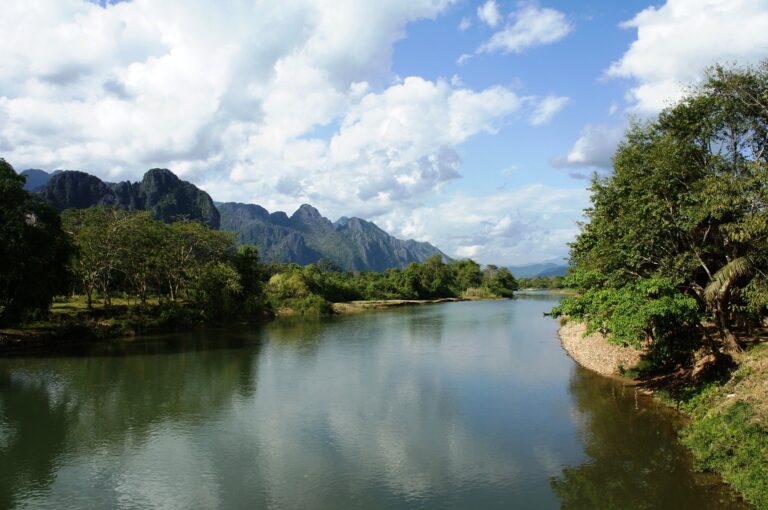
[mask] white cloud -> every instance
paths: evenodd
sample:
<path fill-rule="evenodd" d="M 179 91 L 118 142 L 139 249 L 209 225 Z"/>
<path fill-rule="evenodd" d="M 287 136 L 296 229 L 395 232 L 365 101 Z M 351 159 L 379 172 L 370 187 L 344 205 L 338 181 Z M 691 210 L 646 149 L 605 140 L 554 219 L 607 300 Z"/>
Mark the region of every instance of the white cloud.
<path fill-rule="evenodd" d="M 629 93 L 630 100 L 634 103 L 633 111 L 642 114 L 654 114 L 681 97 L 685 87 L 700 79 L 705 68 L 715 63 L 753 64 L 768 56 L 768 0 L 668 0 L 663 6 L 646 8 L 621 26 L 628 28 L 637 28 L 637 38 L 620 60 L 612 64 L 606 73 L 608 77 L 629 78 L 635 82 Z"/>
<path fill-rule="evenodd" d="M 568 97 L 551 95 L 546 97 L 540 101 L 530 117 L 530 123 L 535 126 L 546 124 L 566 106 L 569 101 Z"/>
<path fill-rule="evenodd" d="M 227 180 L 207 180 L 204 187 L 215 196 L 236 196 L 243 200 L 253 200 L 270 209 L 291 209 L 303 202 L 315 203 L 328 216 L 351 214 L 369 216 L 397 207 L 409 207 L 443 187 L 444 183 L 460 177 L 461 160 L 453 147 L 480 133 L 495 133 L 509 117 L 530 105 L 506 87 L 493 87 L 480 91 L 473 91 L 441 80 L 434 82 L 417 77 L 410 77 L 380 92 L 370 92 L 347 104 L 336 133 L 328 142 L 320 139 L 304 138 L 283 139 L 264 129 L 233 129 L 225 135 L 233 146 L 224 153 L 232 155 L 236 163 Z M 289 178 L 292 186 L 280 185 Z"/>
<path fill-rule="evenodd" d="M 588 168 L 610 169 L 612 165 L 611 159 L 615 152 L 617 146 L 624 136 L 625 125 L 598 124 L 585 126 L 582 130 L 579 137 L 567 155 L 552 161 L 555 166 L 565 167 Z"/>
<path fill-rule="evenodd" d="M 459 56 L 456 62 L 459 65 L 463 65 L 467 63 L 472 57 L 473 55 L 465 53 Z"/>
<path fill-rule="evenodd" d="M 458 26 L 458 30 L 462 32 L 463 32 L 467 30 L 471 27 L 472 23 L 471 19 L 468 17 L 463 17 L 460 22 Z"/>
<path fill-rule="evenodd" d="M 550 8 L 541 8 L 533 4 L 526 4 L 510 15 L 510 20 L 503 29 L 493 34 L 489 40 L 478 48 L 478 53 L 491 53 L 495 52 L 510 53 L 520 53 L 531 47 L 553 43 L 563 38 L 574 29 L 564 13 Z"/>
<path fill-rule="evenodd" d="M 567 243 L 573 241 L 578 231 L 575 221 L 582 216 L 582 211 L 588 204 L 588 191 L 584 189 L 567 189 L 534 184 L 512 190 L 502 190 L 488 196 L 471 196 L 459 194 L 434 207 L 418 207 L 406 214 L 396 211 L 381 216 L 377 220 L 384 228 L 405 238 L 416 238 L 429 240 L 451 255 L 471 257 L 480 262 L 508 265 L 532 263 L 552 259 L 561 259 L 567 255 Z"/>
<path fill-rule="evenodd" d="M 388 78 L 391 49 L 409 21 L 437 16 L 452 0 L 403 0 L 365 5 L 351 0 L 329 3 L 316 0 L 295 0 L 277 3 L 255 0 L 251 2 L 163 1 L 138 0 L 105 7 L 78 0 L 51 0 L 34 2 L 6 1 L 0 27 L 4 41 L 0 49 L 0 134 L 0 146 L 12 148 L 4 155 L 22 168 L 26 165 L 81 168 L 116 178 L 134 177 L 150 165 L 163 165 L 188 173 L 244 162 L 230 162 L 222 149 L 236 143 L 222 134 L 257 135 L 279 146 L 341 116 L 356 97 L 352 84 L 367 82 L 381 85 Z"/>
<path fill-rule="evenodd" d="M 484 4 L 477 9 L 477 16 L 482 22 L 491 27 L 496 27 L 501 21 L 502 17 L 497 4 L 495 0 L 487 0 Z"/>
<path fill-rule="evenodd" d="M 209 2 L 202 0 L 136 0 L 103 7 L 78 0 L 6 1 L 0 27 L 4 40 L 0 48 L 0 142 L 4 157 L 21 170 L 28 167 L 84 169 L 108 180 L 136 179 L 153 166 L 166 167 L 206 189 L 217 199 L 259 203 L 271 210 L 291 210 L 303 202 L 315 204 L 326 216 L 355 215 L 377 219 L 408 218 L 412 209 L 429 214 L 422 204 L 439 199 L 446 183 L 461 176 L 461 162 L 456 146 L 481 133 L 495 133 L 515 118 L 544 119 L 552 115 L 558 98 L 521 97 L 511 88 L 498 85 L 474 91 L 457 79 L 433 81 L 418 77 L 391 80 L 390 52 L 410 21 L 438 16 L 453 0 L 396 0 L 363 4 L 357 1 L 291 0 L 277 4 L 265 0 Z M 410 234 L 423 238 L 454 239 L 432 219 Z M 489 209 L 483 214 L 499 228 L 488 231 L 504 237 L 512 229 Z M 473 243 L 451 241 L 446 250 L 469 250 Z M 531 221 L 525 213 L 509 216 L 518 225 Z M 496 201 L 498 209 L 508 211 L 510 202 Z M 499 245 L 491 255 L 502 256 Z"/>

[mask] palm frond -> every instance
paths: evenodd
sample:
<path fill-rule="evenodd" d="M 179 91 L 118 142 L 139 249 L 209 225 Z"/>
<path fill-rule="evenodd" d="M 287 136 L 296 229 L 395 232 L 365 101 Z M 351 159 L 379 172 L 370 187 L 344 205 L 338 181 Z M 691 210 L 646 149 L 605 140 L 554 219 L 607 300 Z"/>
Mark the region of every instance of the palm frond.
<path fill-rule="evenodd" d="M 715 273 L 706 287 L 704 293 L 705 299 L 710 303 L 715 301 L 723 289 L 731 286 L 738 281 L 750 277 L 754 274 L 755 267 L 749 257 L 740 257 L 733 260 L 724 266 Z"/>

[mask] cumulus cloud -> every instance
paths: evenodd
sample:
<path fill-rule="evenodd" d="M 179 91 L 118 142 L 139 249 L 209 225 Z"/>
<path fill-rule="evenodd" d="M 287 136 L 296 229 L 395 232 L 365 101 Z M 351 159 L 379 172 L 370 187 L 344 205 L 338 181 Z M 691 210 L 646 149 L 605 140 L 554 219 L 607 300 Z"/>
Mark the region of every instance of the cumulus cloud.
<path fill-rule="evenodd" d="M 582 130 L 579 137 L 567 155 L 554 160 L 553 165 L 561 167 L 594 168 L 606 170 L 611 168 L 612 164 L 611 160 L 618 144 L 623 137 L 625 129 L 623 124 L 599 124 L 585 126 Z"/>
<path fill-rule="evenodd" d="M 0 146 L 9 148 L 3 155 L 19 167 L 80 168 L 110 179 L 138 178 L 149 166 L 164 166 L 203 186 L 218 199 L 253 201 L 271 208 L 290 209 L 305 201 L 317 204 L 327 214 L 374 214 L 398 205 L 407 206 L 460 176 L 461 160 L 454 147 L 479 133 L 494 133 L 517 113 L 540 118 L 545 113 L 529 113 L 539 103 L 520 97 L 509 87 L 496 86 L 481 90 L 468 89 L 460 82 L 409 77 L 389 84 L 390 51 L 409 21 L 439 15 L 451 0 L 401 0 L 363 5 L 356 1 L 335 2 L 332 6 L 318 0 L 298 0 L 282 3 L 232 1 L 213 6 L 208 2 L 171 0 L 161 3 L 138 0 L 104 7 L 75 0 L 37 2 L 10 2 L 0 25 L 7 42 L 0 49 L 0 117 Z"/>
<path fill-rule="evenodd" d="M 518 117 L 545 123 L 564 103 L 564 97 L 519 96 L 510 86 L 470 89 L 459 80 L 430 80 L 415 76 L 392 81 L 390 66 L 392 48 L 410 21 L 439 16 L 454 0 L 393 0 L 386 2 L 295 0 L 284 2 L 226 0 L 215 4 L 202 0 L 135 1 L 97 4 L 76 0 L 6 1 L 0 27 L 4 40 L 0 48 L 0 142 L 4 157 L 20 168 L 78 168 L 110 180 L 137 179 L 148 167 L 167 167 L 210 192 L 217 199 L 259 203 L 272 210 L 291 210 L 303 202 L 315 203 L 328 217 L 353 214 L 384 221 L 410 217 L 413 208 L 422 215 L 441 214 L 447 209 L 426 210 L 422 204 L 439 200 L 445 184 L 460 177 L 462 162 L 456 147 L 475 135 L 495 132 Z M 395 233 L 450 242 L 446 249 L 486 257 L 469 238 L 459 241 L 431 217 Z M 522 212 L 505 219 L 487 209 L 481 231 L 502 238 L 536 222 Z M 504 211 L 520 197 L 509 195 L 510 202 L 494 201 Z M 463 234 L 468 237 L 479 224 L 467 226 Z M 471 199 L 461 199 L 455 204 L 469 207 Z"/>
<path fill-rule="evenodd" d="M 435 82 L 416 77 L 410 77 L 380 92 L 369 92 L 348 104 L 335 135 L 328 142 L 319 139 L 295 138 L 283 139 L 259 127 L 242 131 L 233 130 L 225 135 L 232 147 L 225 152 L 232 155 L 236 163 L 227 180 L 209 180 L 204 185 L 216 196 L 250 193 L 268 208 L 293 208 L 304 202 L 316 203 L 328 215 L 353 214 L 368 216 L 399 205 L 408 206 L 427 194 L 440 190 L 443 184 L 460 176 L 461 159 L 453 147 L 480 133 L 495 133 L 508 117 L 528 104 L 510 89 L 498 86 L 479 91 L 458 87 L 441 80 Z M 269 193 L 284 179 L 296 184 L 292 201 Z"/>
<path fill-rule="evenodd" d="M 458 30 L 462 32 L 463 32 L 467 30 L 471 27 L 472 23 L 471 19 L 468 17 L 463 17 L 460 22 L 458 26 Z"/>
<path fill-rule="evenodd" d="M 501 22 L 502 18 L 499 8 L 495 0 L 488 0 L 477 9 L 477 16 L 482 22 L 491 27 L 496 27 Z"/>
<path fill-rule="evenodd" d="M 549 8 L 541 8 L 534 4 L 525 4 L 509 16 L 509 20 L 503 29 L 493 34 L 489 40 L 478 48 L 478 53 L 521 53 L 531 47 L 557 42 L 566 36 L 573 30 L 573 26 L 562 12 Z"/>
<path fill-rule="evenodd" d="M 548 96 L 540 101 L 530 117 L 530 123 L 535 126 L 546 124 L 566 106 L 569 101 L 569 97 L 559 96 Z"/>
<path fill-rule="evenodd" d="M 685 87 L 700 79 L 705 68 L 715 63 L 753 64 L 768 56 L 768 0 L 668 0 L 663 6 L 645 9 L 621 26 L 625 28 L 637 29 L 637 38 L 623 56 L 609 67 L 606 73 L 608 77 L 632 79 L 634 84 L 627 95 L 634 104 L 633 111 L 640 114 L 654 114 L 681 97 Z"/>
<path fill-rule="evenodd" d="M 588 191 L 584 189 L 569 189 L 535 184 L 512 190 L 501 190 L 489 196 L 472 196 L 461 194 L 452 197 L 439 205 L 419 207 L 405 215 L 397 211 L 382 216 L 376 220 L 387 229 L 405 238 L 417 238 L 429 240 L 451 255 L 470 257 L 483 263 L 493 263 L 509 265 L 531 263 L 555 258 L 560 259 L 567 255 L 567 243 L 574 240 L 578 230 L 575 220 L 581 217 L 582 211 L 588 204 Z"/>
<path fill-rule="evenodd" d="M 0 131 L 3 143 L 16 148 L 7 156 L 19 164 L 77 166 L 116 176 L 129 176 L 134 170 L 131 165 L 174 164 L 183 170 L 210 166 L 227 143 L 220 134 L 258 127 L 262 136 L 280 141 L 303 134 L 343 113 L 352 96 L 349 85 L 355 82 L 382 82 L 388 75 L 392 43 L 403 36 L 403 26 L 411 20 L 436 16 L 451 2 L 438 0 L 397 1 L 365 6 L 353 1 L 328 3 L 315 0 L 298 0 L 277 4 L 266 2 L 144 1 L 140 0 L 103 7 L 78 0 L 50 0 L 37 2 L 6 1 L 0 27 L 5 39 L 0 51 L 0 109 L 7 118 Z"/>

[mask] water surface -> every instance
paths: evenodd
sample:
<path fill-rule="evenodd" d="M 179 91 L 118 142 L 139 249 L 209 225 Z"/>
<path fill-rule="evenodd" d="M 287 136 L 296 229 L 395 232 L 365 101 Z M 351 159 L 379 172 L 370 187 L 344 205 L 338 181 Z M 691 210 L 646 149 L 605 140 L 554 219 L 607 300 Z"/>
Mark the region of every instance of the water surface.
<path fill-rule="evenodd" d="M 116 342 L 71 350 L 56 356 L 0 360 L 0 508 L 383 508 L 698 508 L 742 508 L 732 494 L 711 477 L 695 473 L 688 453 L 675 441 L 675 427 L 670 413 L 615 381 L 596 376 L 576 366 L 558 345 L 555 322 L 541 315 L 556 303 L 550 295 L 537 295 L 509 301 L 454 303 L 366 313 L 321 321 L 276 321 L 260 329 L 216 331 Z"/>

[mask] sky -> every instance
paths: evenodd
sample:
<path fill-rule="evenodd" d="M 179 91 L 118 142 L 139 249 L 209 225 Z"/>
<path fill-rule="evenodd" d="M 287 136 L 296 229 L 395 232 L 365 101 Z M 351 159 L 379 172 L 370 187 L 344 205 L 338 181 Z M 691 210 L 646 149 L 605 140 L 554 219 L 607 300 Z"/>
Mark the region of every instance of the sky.
<path fill-rule="evenodd" d="M 216 201 L 247 202 L 290 213 L 306 202 L 334 221 L 342 215 L 370 219 L 395 236 L 431 242 L 451 256 L 473 258 L 479 262 L 512 265 L 564 259 L 589 200 L 590 175 L 610 173 L 610 159 L 630 118 L 650 118 L 675 101 L 714 63 L 753 65 L 768 57 L 768 0 L 569 1 L 365 0 L 137 0 L 3 0 L 0 33 L 0 155 L 17 169 L 81 169 L 107 181 L 138 180 L 149 168 L 167 168 L 209 192 Z"/>

